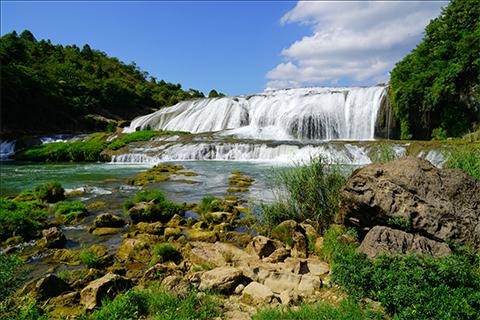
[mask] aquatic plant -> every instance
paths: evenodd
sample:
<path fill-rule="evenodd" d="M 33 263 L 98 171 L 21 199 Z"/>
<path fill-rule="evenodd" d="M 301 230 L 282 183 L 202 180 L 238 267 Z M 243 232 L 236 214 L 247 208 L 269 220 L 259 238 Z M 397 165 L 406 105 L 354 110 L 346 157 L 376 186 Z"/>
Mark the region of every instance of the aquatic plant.
<path fill-rule="evenodd" d="M 57 203 L 54 208 L 55 215 L 60 218 L 66 223 L 76 222 L 80 219 L 85 217 L 88 213 L 86 206 L 84 203 L 78 200 L 72 201 L 62 201 Z"/>

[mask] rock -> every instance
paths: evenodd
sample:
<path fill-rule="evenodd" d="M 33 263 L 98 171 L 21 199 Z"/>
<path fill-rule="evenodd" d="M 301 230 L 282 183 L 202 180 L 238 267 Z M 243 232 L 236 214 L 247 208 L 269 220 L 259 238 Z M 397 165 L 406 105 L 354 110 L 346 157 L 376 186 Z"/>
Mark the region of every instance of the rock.
<path fill-rule="evenodd" d="M 61 294 L 70 290 L 70 286 L 63 280 L 52 274 L 50 274 L 41 278 L 34 282 L 34 286 L 32 289 L 33 294 L 37 299 L 42 300 L 46 300 L 46 299 L 58 296 Z"/>
<path fill-rule="evenodd" d="M 53 253 L 51 260 L 53 263 L 60 264 L 72 265 L 76 265 L 80 264 L 79 257 L 79 252 L 77 251 L 73 251 L 69 249 L 55 249 Z"/>
<path fill-rule="evenodd" d="M 284 260 L 290 256 L 290 250 L 283 247 L 276 249 L 273 253 L 266 258 L 262 259 L 266 262 L 271 263 L 276 263 L 286 261 Z"/>
<path fill-rule="evenodd" d="M 148 261 L 152 258 L 151 247 L 149 243 L 141 239 L 134 238 L 130 238 L 124 240 L 120 245 L 117 250 L 116 256 L 122 261 L 137 261 L 144 262 Z"/>
<path fill-rule="evenodd" d="M 291 249 L 290 253 L 292 257 L 306 258 L 307 254 L 307 238 L 304 229 L 296 221 L 292 220 L 286 220 L 275 227 L 272 231 L 272 236 L 282 242 L 288 246 L 286 247 Z"/>
<path fill-rule="evenodd" d="M 167 227 L 170 227 L 175 228 L 186 224 L 185 220 L 180 215 L 176 214 L 170 219 L 171 220 L 167 223 Z"/>
<path fill-rule="evenodd" d="M 154 222 L 150 223 L 144 222 L 140 222 L 135 225 L 136 229 L 142 233 L 144 233 L 156 235 L 163 235 L 164 233 L 164 228 L 162 223 L 160 222 Z"/>
<path fill-rule="evenodd" d="M 322 283 L 320 277 L 307 274 L 303 274 L 302 277 L 297 289 L 299 294 L 304 295 L 304 296 L 311 295 L 316 291 L 320 290 Z"/>
<path fill-rule="evenodd" d="M 227 266 L 225 267 L 218 267 L 209 271 L 204 272 L 201 276 L 201 280 L 199 288 L 200 292 L 201 291 L 211 290 L 226 294 L 232 293 L 238 285 L 249 281 L 244 277 L 242 271 L 236 268 Z"/>
<path fill-rule="evenodd" d="M 381 164 L 373 164 L 354 171 L 341 191 L 341 202 L 340 217 L 345 224 L 355 226 L 362 231 L 367 231 L 376 225 L 392 226 L 392 223 L 408 227 L 402 230 L 421 234 L 429 239 L 443 241 L 451 240 L 470 245 L 477 249 L 480 248 L 480 182 L 457 169 L 438 169 L 426 160 L 415 158 L 406 158 Z"/>
<path fill-rule="evenodd" d="M 92 224 L 94 228 L 106 228 L 104 227 L 113 228 L 120 228 L 124 226 L 125 225 L 125 221 L 121 218 L 118 216 L 114 215 L 110 213 L 102 213 L 95 218 Z"/>
<path fill-rule="evenodd" d="M 188 281 L 177 275 L 170 275 L 172 276 L 167 276 L 162 282 L 161 284 L 163 288 L 169 291 L 171 291 L 179 295 L 187 295 L 190 291 L 190 284 Z"/>
<path fill-rule="evenodd" d="M 274 242 L 270 239 L 266 237 L 262 236 L 257 236 L 255 237 L 254 237 L 251 243 L 247 246 L 246 251 L 252 254 L 256 255 L 260 258 L 262 258 L 270 256 L 276 249 Z"/>
<path fill-rule="evenodd" d="M 117 233 L 118 233 L 123 229 L 119 228 L 103 227 L 99 228 L 93 229 L 92 234 L 98 236 L 102 236 L 111 235 Z"/>
<path fill-rule="evenodd" d="M 74 291 L 76 292 L 71 292 L 61 295 L 54 297 L 53 298 L 49 300 L 49 305 L 62 306 L 74 306 L 78 305 L 79 296 L 80 296 L 78 292 Z"/>
<path fill-rule="evenodd" d="M 171 273 L 175 271 L 176 267 L 175 263 L 169 262 L 171 263 L 158 263 L 146 270 L 144 275 L 142 279 L 144 283 L 145 282 L 146 282 L 154 280 L 162 280 Z"/>
<path fill-rule="evenodd" d="M 208 224 L 204 221 L 198 221 L 200 222 L 196 222 L 193 226 L 194 229 L 208 229 Z"/>
<path fill-rule="evenodd" d="M 309 273 L 310 271 L 308 264 L 309 263 L 305 260 L 301 260 L 296 263 L 293 271 L 295 274 L 299 274 L 301 275 Z"/>
<path fill-rule="evenodd" d="M 182 235 L 182 231 L 181 229 L 177 227 L 175 228 L 171 227 L 167 227 L 166 229 L 165 227 L 164 234 L 166 240 L 167 238 L 167 240 L 171 237 L 175 239 Z"/>
<path fill-rule="evenodd" d="M 50 248 L 63 248 L 66 242 L 66 238 L 64 234 L 56 227 L 52 227 L 50 228 L 42 231 L 42 233 L 43 237 L 38 241 L 38 245 L 43 247 Z"/>
<path fill-rule="evenodd" d="M 264 284 L 268 287 L 275 293 L 280 294 L 281 292 L 286 290 L 293 291 L 297 290 L 299 284 L 301 280 L 302 276 L 290 273 L 284 272 L 275 272 L 270 274 L 265 280 Z"/>
<path fill-rule="evenodd" d="M 375 226 L 369 231 L 359 247 L 358 246 L 358 251 L 364 253 L 371 258 L 375 257 L 381 254 L 404 254 L 412 252 L 426 254 L 430 254 L 435 257 L 440 257 L 452 253 L 447 244 L 428 239 L 428 238 L 418 235 L 411 234 L 403 231 L 381 226 Z"/>
<path fill-rule="evenodd" d="M 205 231 L 194 229 L 192 230 L 188 230 L 186 233 L 187 239 L 191 241 L 197 241 L 208 242 L 213 243 L 217 241 L 217 233 L 212 231 Z"/>
<path fill-rule="evenodd" d="M 327 275 L 330 271 L 329 265 L 326 263 L 322 261 L 313 259 L 308 259 L 307 262 L 308 268 L 311 275 L 318 276 L 322 276 Z"/>
<path fill-rule="evenodd" d="M 245 289 L 245 285 L 241 284 L 240 284 L 235 288 L 234 292 L 235 294 L 240 295 L 243 291 Z"/>
<path fill-rule="evenodd" d="M 250 235 L 245 233 L 233 231 L 229 231 L 221 233 L 218 234 L 219 240 L 220 241 L 234 244 L 240 247 L 240 248 L 244 248 L 251 242 L 252 238 Z"/>
<path fill-rule="evenodd" d="M 131 280 L 118 275 L 111 273 L 109 273 L 104 276 L 91 282 L 81 291 L 80 296 L 80 303 L 86 307 L 86 309 L 92 309 L 100 305 L 101 301 L 106 298 L 112 299 L 116 294 L 127 289 L 131 286 Z"/>
<path fill-rule="evenodd" d="M 220 211 L 219 212 L 215 212 L 209 213 L 209 215 L 213 221 L 214 223 L 218 223 L 227 222 L 231 220 L 233 216 L 233 213 Z"/>
<path fill-rule="evenodd" d="M 285 290 L 280 293 L 279 298 L 282 304 L 285 305 L 293 305 L 300 301 L 298 294 L 296 294 L 288 290 Z"/>
<path fill-rule="evenodd" d="M 269 304 L 272 300 L 274 296 L 272 290 L 268 287 L 264 285 L 257 282 L 252 282 L 247 285 L 243 291 L 242 296 L 242 301 L 248 304 L 256 305 L 261 304 Z"/>
<path fill-rule="evenodd" d="M 192 244 L 194 247 L 190 250 L 189 259 L 193 264 L 198 265 L 205 265 L 224 266 L 227 264 L 221 252 L 218 251 L 212 243 L 197 242 Z"/>

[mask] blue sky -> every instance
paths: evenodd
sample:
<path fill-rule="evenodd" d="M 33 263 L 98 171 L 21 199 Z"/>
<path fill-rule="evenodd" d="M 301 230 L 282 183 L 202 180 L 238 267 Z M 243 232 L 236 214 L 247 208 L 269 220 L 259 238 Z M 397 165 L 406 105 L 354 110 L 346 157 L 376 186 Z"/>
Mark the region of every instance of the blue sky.
<path fill-rule="evenodd" d="M 388 74 L 395 62 L 410 51 L 421 38 L 421 32 L 430 19 L 438 15 L 445 2 L 308 2 L 304 3 L 290 2 L 129 2 L 123 1 L 87 2 L 17 2 L 1 1 L 1 34 L 28 29 L 39 39 L 51 39 L 53 43 L 82 45 L 86 43 L 126 62 L 135 61 L 139 67 L 159 79 L 181 84 L 185 88 L 195 88 L 207 93 L 212 88 L 230 94 L 245 94 L 259 92 L 268 87 L 292 87 L 308 85 L 369 85 L 388 80 Z"/>

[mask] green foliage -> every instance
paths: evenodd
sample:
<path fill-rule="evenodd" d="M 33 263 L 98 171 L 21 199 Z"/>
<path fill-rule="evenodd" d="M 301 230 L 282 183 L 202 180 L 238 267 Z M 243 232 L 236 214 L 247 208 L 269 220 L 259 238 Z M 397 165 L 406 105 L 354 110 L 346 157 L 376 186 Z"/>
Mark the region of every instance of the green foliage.
<path fill-rule="evenodd" d="M 146 202 L 148 203 L 142 210 L 128 211 L 129 216 L 134 222 L 145 221 L 160 221 L 165 222 L 170 220 L 175 214 L 182 215 L 184 214 L 184 208 L 180 205 L 166 200 L 164 195 L 161 191 L 155 190 L 145 190 L 137 193 L 132 200 L 131 198 L 125 202 L 124 206 L 126 210 L 132 209 L 136 203 L 142 202 Z"/>
<path fill-rule="evenodd" d="M 219 202 L 217 198 L 211 195 L 210 195 L 203 197 L 198 207 L 198 211 L 201 213 L 212 212 L 222 211 L 222 209 Z"/>
<path fill-rule="evenodd" d="M 383 143 L 380 143 L 378 147 L 373 155 L 372 160 L 372 162 L 377 163 L 385 163 L 397 159 L 396 154 L 394 149 L 392 145 Z"/>
<path fill-rule="evenodd" d="M 412 221 L 406 218 L 400 216 L 398 217 L 390 218 L 388 219 L 386 224 L 390 227 L 393 227 L 391 228 L 402 230 L 407 232 L 412 231 L 413 226 L 412 225 Z"/>
<path fill-rule="evenodd" d="M 96 311 L 90 316 L 83 318 L 93 320 L 126 320 L 144 318 L 148 315 L 148 319 L 169 320 L 209 320 L 217 317 L 221 315 L 220 309 L 209 294 L 202 298 L 198 298 L 195 291 L 190 292 L 185 296 L 179 296 L 159 288 L 142 289 L 131 290 L 122 295 L 118 295 L 112 302 L 105 302 L 101 309 Z"/>
<path fill-rule="evenodd" d="M 62 185 L 57 181 L 52 181 L 44 184 L 37 185 L 34 191 L 34 194 L 39 200 L 51 203 L 54 203 L 65 199 L 65 191 Z"/>
<path fill-rule="evenodd" d="M 332 263 L 334 255 L 335 254 L 347 253 L 355 250 L 355 246 L 352 244 L 346 245 L 346 244 L 337 240 L 342 236 L 352 240 L 351 242 L 353 243 L 357 237 L 356 233 L 354 229 L 347 229 L 342 225 L 331 225 L 325 232 L 323 236 L 324 240 L 323 242 L 323 246 L 319 255 L 322 259 L 330 263 Z"/>
<path fill-rule="evenodd" d="M 22 264 L 22 261 L 16 256 L 0 253 L 0 286 L 3 290 L 0 290 L 0 301 L 2 301 L 8 297 L 12 293 L 17 289 L 18 289 L 22 282 L 22 280 L 19 276 L 19 268 Z"/>
<path fill-rule="evenodd" d="M 437 18 L 432 20 L 426 28 L 423 40 L 411 53 L 395 66 L 391 73 L 391 99 L 395 115 L 400 121 L 402 139 L 428 139 L 441 133 L 441 136 L 459 136 L 470 130 L 475 122 L 480 121 L 480 49 L 480 29 L 478 19 L 480 15 L 480 7 L 477 0 L 452 0 L 443 10 L 441 15 Z"/>
<path fill-rule="evenodd" d="M 111 142 L 108 146 L 109 149 L 115 150 L 119 149 L 132 142 L 144 141 L 148 141 L 155 136 L 162 135 L 182 135 L 189 134 L 188 132 L 178 131 L 158 131 L 147 130 L 143 131 L 138 131 L 130 133 L 123 135 L 116 139 Z"/>
<path fill-rule="evenodd" d="M 476 178 L 476 179 L 480 180 L 480 144 L 469 144 L 460 146 L 451 150 L 447 156 L 447 161 L 444 166 L 444 168 L 457 168 L 462 170 L 471 176 Z"/>
<path fill-rule="evenodd" d="M 1 75 L 1 107 L 2 132 L 38 132 L 94 130 L 105 130 L 112 122 L 111 118 L 120 119 L 131 119 L 136 116 L 151 112 L 153 108 L 165 107 L 187 99 L 204 97 L 203 93 L 197 90 L 183 90 L 180 84 L 175 84 L 157 80 L 138 68 L 135 63 L 126 64 L 86 45 L 82 49 L 75 45 L 54 45 L 48 40 L 37 41 L 33 36 L 23 36 L 31 33 L 26 30 L 20 36 L 14 31 L 0 37 L 0 58 L 2 62 Z"/>
<path fill-rule="evenodd" d="M 349 299 L 341 301 L 338 305 L 334 305 L 324 302 L 313 304 L 305 304 L 295 309 L 290 308 L 285 311 L 277 308 L 275 309 L 267 309 L 261 310 L 254 315 L 253 320 L 307 320 L 311 319 L 320 320 L 347 320 L 378 319 L 382 319 L 382 315 L 367 308 L 362 308 L 362 306 L 354 300 Z"/>
<path fill-rule="evenodd" d="M 93 162 L 105 160 L 100 153 L 105 149 L 106 145 L 105 141 L 87 140 L 89 141 L 59 142 L 49 143 L 31 147 L 21 152 L 15 156 L 15 159 L 42 162 L 65 162 L 69 161 L 82 162 Z"/>
<path fill-rule="evenodd" d="M 478 319 L 480 307 L 480 267 L 478 257 L 459 254 L 455 254 L 441 258 L 436 259 L 428 255 L 414 255 L 380 256 L 373 260 L 368 259 L 366 255 L 355 252 L 355 245 L 345 244 L 338 240 L 336 244 L 328 243 L 334 239 L 333 233 L 338 234 L 338 229 L 330 234 L 330 229 L 324 243 L 334 250 L 329 250 L 332 261 L 332 280 L 345 288 L 348 294 L 353 297 L 362 298 L 366 297 L 380 302 L 387 312 L 397 319 Z"/>
<path fill-rule="evenodd" d="M 58 217 L 62 218 L 65 223 L 77 222 L 88 214 L 88 212 L 84 203 L 78 200 L 74 200 L 72 201 L 62 201 L 57 203 L 54 208 L 55 214 Z"/>
<path fill-rule="evenodd" d="M 225 94 L 221 93 L 219 93 L 214 89 L 213 89 L 209 92 L 208 97 L 210 98 L 214 98 L 225 97 Z"/>
<path fill-rule="evenodd" d="M 478 129 L 475 131 L 467 134 L 462 137 L 462 140 L 469 142 L 475 142 L 480 141 L 480 129 Z"/>
<path fill-rule="evenodd" d="M 341 175 L 337 168 L 333 166 L 327 166 L 322 158 L 311 159 L 311 163 L 306 165 L 299 165 L 292 169 L 274 172 L 273 178 L 275 201 L 271 204 L 262 204 L 262 217 L 265 223 L 269 225 L 275 225 L 285 220 L 292 219 L 300 222 L 309 219 L 318 221 L 321 230 L 326 229 L 333 219 L 339 208 L 339 191 L 345 181 L 345 177 Z"/>
<path fill-rule="evenodd" d="M 163 243 L 154 247 L 153 251 L 154 253 L 158 258 L 159 262 L 166 262 L 171 261 L 176 263 L 180 262 L 182 258 L 180 252 L 177 251 L 171 244 L 167 243 Z"/>
<path fill-rule="evenodd" d="M 80 262 L 84 264 L 89 268 L 97 268 L 100 266 L 101 262 L 99 258 L 96 253 L 87 249 L 80 251 L 79 257 L 80 261 Z"/>
<path fill-rule="evenodd" d="M 432 130 L 432 132 L 431 136 L 432 140 L 444 140 L 448 138 L 447 133 L 445 129 L 443 128 L 436 128 Z"/>
<path fill-rule="evenodd" d="M 45 221 L 48 215 L 44 205 L 36 201 L 29 201 L 21 202 L 0 198 L 0 242 L 1 242 L 12 236 L 19 236 L 26 240 L 36 236 L 42 228 Z"/>

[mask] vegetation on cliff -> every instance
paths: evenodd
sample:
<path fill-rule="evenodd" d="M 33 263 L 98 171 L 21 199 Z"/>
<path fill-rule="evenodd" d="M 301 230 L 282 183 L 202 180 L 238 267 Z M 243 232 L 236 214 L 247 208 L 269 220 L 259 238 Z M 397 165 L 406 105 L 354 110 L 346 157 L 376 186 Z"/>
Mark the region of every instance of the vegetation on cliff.
<path fill-rule="evenodd" d="M 426 28 L 423 41 L 407 56 L 395 66 L 391 73 L 391 96 L 395 115 L 400 122 L 402 139 L 430 139 L 433 134 L 443 136 L 459 136 L 467 132 L 480 121 L 480 49 L 480 7 L 476 0 L 452 0 L 444 9 L 439 17 L 433 19 Z"/>
<path fill-rule="evenodd" d="M 131 119 L 136 116 L 148 113 L 155 109 L 172 105 L 182 100 L 204 97 L 203 93 L 197 90 L 183 90 L 181 85 L 158 81 L 140 69 L 134 62 L 127 64 L 98 50 L 91 49 L 87 43 L 81 48 L 75 45 L 62 46 L 53 44 L 48 40 L 37 41 L 30 31 L 26 30 L 19 34 L 14 31 L 5 35 L 0 38 L 0 58 L 2 62 L 1 75 L 1 107 L 2 133 L 71 131 L 103 129 L 109 124 L 108 119 Z"/>

